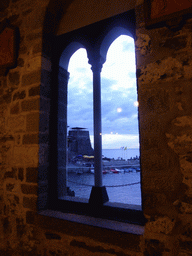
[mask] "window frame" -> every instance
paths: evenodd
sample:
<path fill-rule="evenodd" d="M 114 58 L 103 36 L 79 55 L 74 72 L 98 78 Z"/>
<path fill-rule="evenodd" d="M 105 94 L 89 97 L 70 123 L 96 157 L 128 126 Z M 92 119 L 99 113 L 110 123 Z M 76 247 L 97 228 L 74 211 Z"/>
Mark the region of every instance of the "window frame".
<path fill-rule="evenodd" d="M 52 62 L 53 64 L 51 81 L 51 98 L 50 121 L 50 145 L 49 160 L 50 164 L 49 175 L 48 204 L 48 209 L 58 211 L 65 213 L 70 213 L 117 221 L 122 222 L 143 225 L 145 224 L 146 220 L 143 214 L 142 206 L 107 202 L 103 204 L 95 205 L 87 199 L 82 199 L 74 197 L 65 196 L 59 199 L 58 178 L 59 177 L 58 170 L 58 154 L 59 156 L 57 136 L 59 112 L 59 62 L 64 49 L 72 42 L 77 42 L 77 44 L 81 44 L 88 50 L 88 55 L 90 47 L 96 47 L 100 44 L 105 41 L 105 43 L 102 51 L 106 51 L 107 53 L 108 48 L 115 39 L 123 33 L 121 33 L 117 36 L 111 32 L 115 27 L 120 27 L 124 30 L 129 31 L 135 39 L 135 14 L 134 10 L 132 10 L 107 19 L 67 33 L 53 38 L 53 49 L 54 49 Z M 66 64 L 72 55 L 70 52 L 66 59 Z M 114 38 L 107 39 L 107 34 L 110 37 L 114 35 Z M 94 44 L 96 40 L 98 45 Z M 74 52 L 78 49 L 79 45 Z M 67 79 L 67 72 L 66 75 L 66 80 Z M 142 182 L 142 175 L 141 180 Z M 142 192 L 142 185 L 141 190 Z"/>

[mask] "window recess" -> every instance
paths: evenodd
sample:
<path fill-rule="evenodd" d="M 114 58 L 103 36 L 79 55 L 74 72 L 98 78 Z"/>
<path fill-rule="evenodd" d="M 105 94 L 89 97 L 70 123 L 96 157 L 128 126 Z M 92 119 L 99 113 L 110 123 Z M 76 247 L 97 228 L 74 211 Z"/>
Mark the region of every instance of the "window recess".
<path fill-rule="evenodd" d="M 52 123 L 55 129 L 51 133 L 51 153 L 53 153 L 51 159 L 49 201 L 49 209 L 78 214 L 131 223 L 135 223 L 143 225 L 145 223 L 145 219 L 143 215 L 141 206 L 110 202 L 107 193 L 106 188 L 103 184 L 102 177 L 102 157 L 101 102 L 101 71 L 106 59 L 106 54 L 111 43 L 120 35 L 129 35 L 135 38 L 135 21 L 134 10 L 129 12 L 107 19 L 55 38 L 54 47 L 55 51 L 53 55 L 53 64 L 54 62 L 52 82 L 54 80 L 53 90 L 51 118 Z M 93 76 L 93 99 L 94 121 L 94 185 L 92 188 L 90 198 L 88 199 L 73 197 L 73 193 L 67 183 L 67 119 L 67 90 L 69 77 L 68 68 L 69 61 L 72 55 L 80 48 L 86 49 Z"/>

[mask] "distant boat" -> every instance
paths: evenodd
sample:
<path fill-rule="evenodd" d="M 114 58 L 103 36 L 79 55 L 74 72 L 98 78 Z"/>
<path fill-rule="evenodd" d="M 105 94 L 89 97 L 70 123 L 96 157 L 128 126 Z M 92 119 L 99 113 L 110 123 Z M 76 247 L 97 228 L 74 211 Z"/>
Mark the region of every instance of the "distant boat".
<path fill-rule="evenodd" d="M 111 169 L 109 170 L 113 173 L 119 173 L 119 170 L 115 169 Z"/>
<path fill-rule="evenodd" d="M 107 170 L 103 170 L 102 172 L 103 174 L 107 174 L 111 171 Z M 94 169 L 90 169 L 90 171 L 93 175 L 94 173 Z"/>

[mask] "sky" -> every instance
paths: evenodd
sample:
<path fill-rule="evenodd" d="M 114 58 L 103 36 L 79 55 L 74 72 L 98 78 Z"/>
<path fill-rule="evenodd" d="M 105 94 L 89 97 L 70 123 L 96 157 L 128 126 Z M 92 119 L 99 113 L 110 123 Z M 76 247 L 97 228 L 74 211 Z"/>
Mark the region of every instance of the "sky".
<path fill-rule="evenodd" d="M 122 35 L 115 40 L 111 45 L 108 51 L 106 61 L 103 66 L 101 74 L 101 85 L 102 137 L 102 145 L 103 149 L 118 149 L 122 147 L 133 148 L 139 148 L 138 123 L 138 107 L 136 85 L 136 75 L 135 56 L 134 41 L 131 37 Z M 68 69 L 70 76 L 68 87 L 68 123 L 69 129 L 73 127 L 85 127 L 89 132 L 92 145 L 93 147 L 93 87 L 91 66 L 88 62 L 86 50 L 82 48 L 75 52 L 70 59 Z"/>

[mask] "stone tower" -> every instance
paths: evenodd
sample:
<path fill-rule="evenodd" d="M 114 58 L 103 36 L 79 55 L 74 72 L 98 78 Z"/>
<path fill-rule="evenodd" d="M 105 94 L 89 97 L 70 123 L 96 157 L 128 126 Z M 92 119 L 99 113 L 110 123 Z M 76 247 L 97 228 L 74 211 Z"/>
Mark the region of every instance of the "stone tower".
<path fill-rule="evenodd" d="M 70 130 L 69 129 L 68 144 L 68 151 L 70 156 L 73 157 L 79 155 L 89 155 L 89 156 L 94 154 L 94 151 L 91 145 L 89 133 L 89 131 L 85 131 L 84 128 L 75 127 Z"/>

